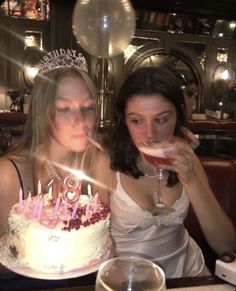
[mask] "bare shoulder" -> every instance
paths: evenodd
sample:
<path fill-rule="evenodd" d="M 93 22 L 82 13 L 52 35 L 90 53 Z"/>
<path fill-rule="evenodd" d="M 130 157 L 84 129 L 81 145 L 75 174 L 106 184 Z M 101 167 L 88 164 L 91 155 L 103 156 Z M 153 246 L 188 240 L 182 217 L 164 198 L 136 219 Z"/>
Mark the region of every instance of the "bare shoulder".
<path fill-rule="evenodd" d="M 16 169 L 12 163 L 8 158 L 3 157 L 1 158 L 0 159 L 0 174 L 1 172 L 0 179 L 0 198 L 6 200 L 10 203 L 11 200 L 15 202 L 16 197 L 18 192 L 20 188 L 20 181 Z"/>
<path fill-rule="evenodd" d="M 95 166 L 95 179 L 98 186 L 98 191 L 100 196 L 103 200 L 104 202 L 109 203 L 109 196 L 110 192 L 114 189 L 114 176 L 115 178 L 114 171 L 111 169 L 110 164 L 110 158 L 108 153 L 106 152 L 98 152 L 96 157 Z"/>
<path fill-rule="evenodd" d="M 4 157 L 0 159 L 0 174 L 1 172 L 0 179 L 0 201 L 3 203 L 0 203 L 0 236 L 4 233 L 7 227 L 7 220 L 8 214 L 12 206 L 16 203 L 18 199 L 18 195 L 20 187 L 19 179 L 16 170 L 10 160 Z"/>
<path fill-rule="evenodd" d="M 110 168 L 110 158 L 109 154 L 105 151 L 104 152 L 100 151 L 98 151 L 97 154 L 96 158 L 96 162 L 98 166 L 105 166 L 109 168 Z"/>
<path fill-rule="evenodd" d="M 5 182 L 12 181 L 12 178 L 14 178 L 16 171 L 12 163 L 9 159 L 5 157 L 1 157 L 0 160 L 0 171 L 2 174 L 0 176 L 0 188 L 1 186 L 1 182 Z"/>
<path fill-rule="evenodd" d="M 97 154 L 96 158 L 95 167 L 96 171 L 95 169 L 96 175 L 97 175 L 101 177 L 104 176 L 107 178 L 111 177 L 115 174 L 114 173 L 110 166 L 110 157 L 108 153 L 107 152 L 103 152 L 99 151 Z"/>

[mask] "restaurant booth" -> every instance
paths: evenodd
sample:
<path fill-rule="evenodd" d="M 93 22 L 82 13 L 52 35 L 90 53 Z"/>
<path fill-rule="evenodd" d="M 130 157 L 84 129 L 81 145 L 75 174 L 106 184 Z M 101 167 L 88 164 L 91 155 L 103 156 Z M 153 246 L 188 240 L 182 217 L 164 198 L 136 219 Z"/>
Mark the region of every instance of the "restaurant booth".
<path fill-rule="evenodd" d="M 31 1 L 1 1 L 0 32 L 0 66 L 1 70 L 0 79 L 0 156 L 13 144 L 16 143 L 23 132 L 28 110 L 34 78 L 33 70 L 45 52 L 61 48 L 73 48 L 82 51 L 89 63 L 89 72 L 97 85 L 100 104 L 101 108 L 99 130 L 102 138 L 106 136 L 108 127 L 111 123 L 113 108 L 113 102 L 121 79 L 140 66 L 166 64 L 176 69 L 183 91 L 189 80 L 196 79 L 198 86 L 195 102 L 192 114 L 188 121 L 188 127 L 200 141 L 200 145 L 196 151 L 205 169 L 211 186 L 216 196 L 236 227 L 236 77 L 236 2 L 216 0 L 212 1 L 174 1 L 170 0 L 160 1 L 143 0 L 131 1 L 135 10 L 136 22 L 135 32 L 130 43 L 122 53 L 114 57 L 101 59 L 89 54 L 77 42 L 72 30 L 72 14 L 76 0 L 36 0 L 36 9 L 26 4 Z M 194 213 L 192 208 L 186 221 L 186 226 L 189 232 L 202 248 L 209 269 L 214 274 L 217 256 L 213 252 L 204 238 Z M 93 285 L 95 276 L 83 279 L 84 285 Z M 71 280 L 71 287 L 76 286 L 76 280 Z M 166 287 L 174 286 L 170 279 Z M 188 279 L 185 286 L 192 285 Z M 211 279 L 214 284 L 217 279 Z"/>

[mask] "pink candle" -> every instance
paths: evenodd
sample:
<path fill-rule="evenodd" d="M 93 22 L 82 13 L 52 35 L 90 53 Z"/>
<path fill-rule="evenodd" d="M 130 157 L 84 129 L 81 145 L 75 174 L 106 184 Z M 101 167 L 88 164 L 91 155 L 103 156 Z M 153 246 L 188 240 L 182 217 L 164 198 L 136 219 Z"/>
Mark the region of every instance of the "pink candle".
<path fill-rule="evenodd" d="M 86 206 L 85 216 L 85 220 L 88 220 L 89 216 L 90 203 L 89 205 L 89 202 Z"/>
<path fill-rule="evenodd" d="M 48 195 L 49 199 L 52 199 L 52 186 L 49 187 Z"/>
<path fill-rule="evenodd" d="M 42 213 L 43 205 L 43 199 L 40 199 L 38 207 L 37 218 L 38 221 L 40 221 Z"/>
<path fill-rule="evenodd" d="M 74 208 L 72 213 L 72 217 L 70 218 L 74 219 L 75 217 L 78 206 L 78 203 L 75 203 Z"/>
<path fill-rule="evenodd" d="M 54 183 L 54 179 L 52 179 L 52 181 L 51 179 L 47 185 L 48 187 L 52 187 L 53 183 Z"/>
<path fill-rule="evenodd" d="M 19 210 L 22 211 L 23 209 L 23 192 L 21 187 L 19 190 L 19 196 L 18 194 L 19 198 L 19 202 L 18 200 L 19 204 Z"/>
<path fill-rule="evenodd" d="M 31 195 L 30 190 L 26 201 L 26 203 L 25 212 L 28 213 L 30 208 L 31 199 Z"/>
<path fill-rule="evenodd" d="M 34 209 L 33 216 L 33 217 L 37 217 L 38 213 L 38 209 L 40 201 L 40 195 L 37 195 L 37 196 Z"/>
<path fill-rule="evenodd" d="M 37 191 L 38 195 L 41 194 L 42 190 L 41 192 L 41 183 L 42 182 L 38 181 L 38 190 Z"/>
<path fill-rule="evenodd" d="M 50 192 L 49 194 L 49 198 L 53 200 L 56 200 L 57 196 L 58 198 L 59 188 L 59 184 L 58 180 L 53 179 L 51 180 L 50 181 L 47 186 L 48 186 Z"/>
<path fill-rule="evenodd" d="M 98 204 L 97 206 L 98 198 L 98 193 L 96 193 L 93 199 L 93 212 L 94 214 L 97 210 L 97 208 Z"/>
<path fill-rule="evenodd" d="M 67 220 L 68 212 L 68 204 L 66 199 L 64 202 L 64 213 L 63 220 Z"/>
<path fill-rule="evenodd" d="M 58 197 L 56 201 L 56 202 L 54 210 L 54 219 L 58 218 L 57 217 L 57 213 L 60 205 L 60 197 Z"/>
<path fill-rule="evenodd" d="M 92 193 L 91 186 L 89 183 L 87 187 L 88 195 L 91 199 L 92 196 Z"/>

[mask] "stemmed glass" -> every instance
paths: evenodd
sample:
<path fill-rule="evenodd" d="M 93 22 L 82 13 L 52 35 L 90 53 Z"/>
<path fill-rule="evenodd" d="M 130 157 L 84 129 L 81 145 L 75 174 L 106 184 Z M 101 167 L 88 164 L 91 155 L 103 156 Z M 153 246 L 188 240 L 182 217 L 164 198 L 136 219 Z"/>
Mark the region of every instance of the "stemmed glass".
<path fill-rule="evenodd" d="M 139 151 L 141 152 L 143 156 L 150 164 L 154 166 L 155 172 L 155 176 L 151 176 L 155 178 L 156 178 L 157 186 L 156 184 L 155 199 L 155 205 L 148 210 L 155 216 L 158 215 L 167 215 L 174 212 L 175 210 L 167 205 L 163 202 L 162 191 L 162 181 L 164 178 L 164 170 L 158 166 L 161 164 L 163 165 L 166 164 L 166 165 L 171 164 L 172 160 L 166 156 L 166 152 L 175 152 L 175 148 L 174 144 L 168 141 L 162 142 L 148 141 L 150 142 L 142 142 L 138 147 Z M 146 173 L 145 169 L 142 168 L 145 176 L 150 176 L 150 175 Z"/>
<path fill-rule="evenodd" d="M 95 291 L 129 291 L 133 290 L 140 291 L 162 291 L 166 290 L 165 278 L 165 274 L 162 268 L 161 268 L 149 260 L 138 257 L 132 256 L 120 256 L 109 260 L 103 263 L 99 268 L 96 280 L 96 284 Z"/>

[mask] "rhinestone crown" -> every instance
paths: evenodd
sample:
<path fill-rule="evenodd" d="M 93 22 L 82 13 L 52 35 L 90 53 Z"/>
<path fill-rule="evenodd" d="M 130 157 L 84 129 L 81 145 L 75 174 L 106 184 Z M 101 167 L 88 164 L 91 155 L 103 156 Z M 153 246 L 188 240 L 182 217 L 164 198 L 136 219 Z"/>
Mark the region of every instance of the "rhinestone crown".
<path fill-rule="evenodd" d="M 69 67 L 73 67 L 84 71 L 88 74 L 88 68 L 87 63 L 85 58 L 81 53 L 77 53 L 77 51 L 76 50 L 68 49 L 61 49 L 57 50 L 54 50 L 45 55 L 42 59 L 39 64 L 39 73 L 42 74 L 58 68 Z"/>

